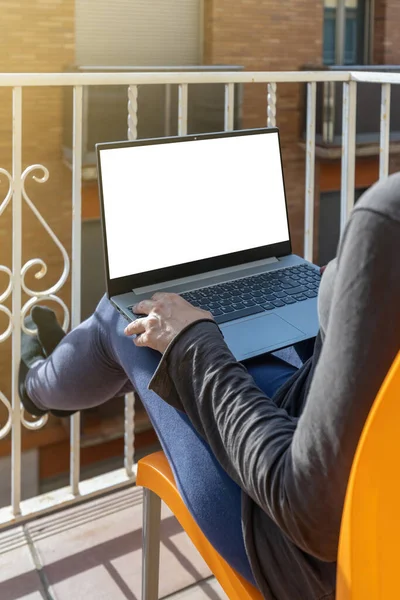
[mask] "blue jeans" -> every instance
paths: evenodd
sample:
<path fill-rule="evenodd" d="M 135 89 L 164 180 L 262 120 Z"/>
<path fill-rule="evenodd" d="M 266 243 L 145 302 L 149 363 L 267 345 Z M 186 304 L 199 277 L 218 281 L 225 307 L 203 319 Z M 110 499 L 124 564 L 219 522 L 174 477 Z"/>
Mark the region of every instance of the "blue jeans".
<path fill-rule="evenodd" d="M 93 407 L 129 391 L 136 390 L 149 416 L 173 471 L 179 491 L 192 515 L 210 542 L 232 567 L 250 582 L 254 581 L 244 545 L 241 523 L 241 490 L 230 478 L 217 461 L 210 448 L 194 429 L 186 414 L 176 410 L 148 389 L 149 382 L 160 360 L 160 354 L 147 348 L 138 348 L 122 333 L 127 323 L 111 305 L 107 299 L 103 298 L 92 316 L 65 337 L 49 358 L 37 364 L 29 373 L 26 384 L 28 394 L 40 408 L 72 410 Z M 296 371 L 295 367 L 271 355 L 265 355 L 245 363 L 258 386 L 270 397 Z"/>

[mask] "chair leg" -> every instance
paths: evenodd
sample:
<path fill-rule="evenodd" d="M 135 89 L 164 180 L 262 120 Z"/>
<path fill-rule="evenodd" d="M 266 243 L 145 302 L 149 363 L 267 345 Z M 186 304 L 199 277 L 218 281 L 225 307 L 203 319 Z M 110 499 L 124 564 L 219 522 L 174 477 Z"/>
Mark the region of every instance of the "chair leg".
<path fill-rule="evenodd" d="M 143 488 L 143 539 L 142 562 L 142 600 L 158 600 L 159 571 L 160 533 L 161 509 L 161 499 L 153 492 L 147 488 Z"/>

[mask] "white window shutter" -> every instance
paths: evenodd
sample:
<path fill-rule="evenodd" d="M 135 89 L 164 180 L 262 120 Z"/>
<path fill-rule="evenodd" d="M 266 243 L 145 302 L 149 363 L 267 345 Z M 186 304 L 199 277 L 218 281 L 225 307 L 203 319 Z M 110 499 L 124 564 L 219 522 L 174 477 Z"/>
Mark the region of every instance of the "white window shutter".
<path fill-rule="evenodd" d="M 76 65 L 81 66 L 168 66 L 201 64 L 201 23 L 200 10 L 202 0 L 76 0 Z"/>

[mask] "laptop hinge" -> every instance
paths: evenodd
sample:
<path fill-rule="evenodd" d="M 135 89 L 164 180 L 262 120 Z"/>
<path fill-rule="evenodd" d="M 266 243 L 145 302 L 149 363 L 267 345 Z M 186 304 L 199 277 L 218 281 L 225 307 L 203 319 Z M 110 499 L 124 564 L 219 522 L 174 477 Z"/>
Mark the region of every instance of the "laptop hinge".
<path fill-rule="evenodd" d="M 279 262 L 275 256 L 270 258 L 261 260 L 226 268 L 199 274 L 179 279 L 172 280 L 138 288 L 134 288 L 133 292 L 138 295 L 151 293 L 161 289 L 164 289 L 179 286 L 217 277 L 223 277 L 227 276 L 227 280 L 233 275 L 239 277 L 244 277 L 251 274 L 258 269 L 262 272 L 263 267 Z"/>

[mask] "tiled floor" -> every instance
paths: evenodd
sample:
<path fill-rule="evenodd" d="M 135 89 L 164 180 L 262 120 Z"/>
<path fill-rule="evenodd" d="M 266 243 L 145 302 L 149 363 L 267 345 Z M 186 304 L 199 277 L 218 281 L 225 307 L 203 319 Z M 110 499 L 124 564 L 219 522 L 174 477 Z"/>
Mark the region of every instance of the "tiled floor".
<path fill-rule="evenodd" d="M 0 534 L 0 600 L 92 600 L 140 600 L 141 578 L 141 529 L 142 509 L 140 488 L 131 488 L 77 507 L 73 507 Z M 211 575 L 207 567 L 171 513 L 164 506 L 161 537 L 160 582 L 160 599 L 167 596 L 172 600 L 226 600 L 226 596 Z"/>

